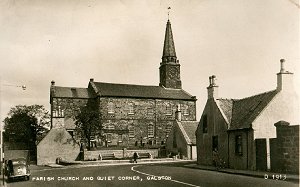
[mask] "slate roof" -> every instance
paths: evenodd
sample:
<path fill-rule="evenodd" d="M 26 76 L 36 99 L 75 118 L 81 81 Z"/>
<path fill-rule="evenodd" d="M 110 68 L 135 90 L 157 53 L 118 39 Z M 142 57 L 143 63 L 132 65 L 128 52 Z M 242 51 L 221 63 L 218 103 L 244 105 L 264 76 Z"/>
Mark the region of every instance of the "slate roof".
<path fill-rule="evenodd" d="M 258 116 L 263 110 L 271 101 L 275 96 L 278 92 L 275 90 L 263 93 L 249 97 L 241 99 L 218 99 L 220 108 L 223 112 L 227 118 L 230 124 L 229 125 L 229 130 L 234 130 L 241 129 L 250 128 L 252 123 Z"/>
<path fill-rule="evenodd" d="M 168 20 L 165 33 L 164 47 L 163 50 L 163 57 L 176 57 L 175 47 L 173 37 L 171 26 L 171 24 L 169 20 Z"/>
<path fill-rule="evenodd" d="M 151 98 L 170 99 L 191 100 L 195 100 L 197 99 L 185 91 L 181 89 L 176 89 L 164 88 L 160 86 L 147 86 L 143 85 L 121 84 L 107 83 L 97 82 L 92 82 L 95 86 L 97 90 L 94 91 L 100 96 L 124 97 L 143 98 Z"/>
<path fill-rule="evenodd" d="M 87 88 L 83 88 L 67 87 L 63 87 L 55 86 L 51 88 L 53 88 L 52 97 L 72 98 L 88 98 L 92 97 L 92 92 L 91 94 Z"/>
<path fill-rule="evenodd" d="M 194 121 L 180 121 L 179 123 L 183 128 L 189 139 L 191 144 L 196 144 L 196 137 L 195 133 L 197 129 L 197 127 L 199 123 L 200 122 Z"/>
<path fill-rule="evenodd" d="M 231 99 L 216 99 L 220 102 L 218 102 L 220 107 L 227 119 L 229 123 L 231 123 L 232 115 L 233 101 L 235 100 Z"/>

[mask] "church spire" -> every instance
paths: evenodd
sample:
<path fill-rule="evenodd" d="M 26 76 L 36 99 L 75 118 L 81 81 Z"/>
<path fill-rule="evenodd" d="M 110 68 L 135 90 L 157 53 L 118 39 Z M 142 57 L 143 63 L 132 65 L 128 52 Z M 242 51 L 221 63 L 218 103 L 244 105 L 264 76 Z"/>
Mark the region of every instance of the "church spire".
<path fill-rule="evenodd" d="M 172 62 L 176 63 L 177 62 L 177 58 L 176 55 L 174 42 L 173 37 L 171 26 L 170 20 L 168 19 L 166 27 L 165 36 L 163 52 L 162 61 L 164 63 Z"/>
<path fill-rule="evenodd" d="M 162 59 L 162 61 L 160 64 L 160 86 L 167 88 L 177 89 L 181 89 L 182 87 L 180 77 L 180 65 L 176 55 L 175 48 L 172 31 L 171 26 L 169 19 L 168 19 L 166 27 L 165 37 L 164 44 Z"/>

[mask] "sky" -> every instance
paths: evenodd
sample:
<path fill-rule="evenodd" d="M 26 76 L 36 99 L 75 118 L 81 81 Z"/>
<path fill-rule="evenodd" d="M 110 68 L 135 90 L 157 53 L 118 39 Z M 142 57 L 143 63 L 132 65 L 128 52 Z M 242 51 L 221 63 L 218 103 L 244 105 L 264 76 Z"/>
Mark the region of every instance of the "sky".
<path fill-rule="evenodd" d="M 225 4 L 223 0 L 86 0 L 51 0 L 47 1 L 33 0 L 0 0 L 0 7 L 0 106 L 1 121 L 5 118 L 10 108 L 19 104 L 41 104 L 50 110 L 49 97 L 51 80 L 55 81 L 57 86 L 78 87 L 87 87 L 90 78 L 94 78 L 96 82 L 101 82 L 148 85 L 159 85 L 159 65 L 161 61 L 165 28 L 168 17 L 168 7 L 171 7 L 170 16 L 177 57 L 181 65 L 181 77 L 183 89 L 197 97 L 197 120 L 199 120 L 207 99 L 207 88 L 209 81 L 208 76 L 216 75 L 219 88 L 219 96 L 223 98 L 241 98 L 276 89 L 276 74 L 280 69 L 280 58 L 286 59 L 286 69 L 294 73 L 294 85 L 300 85 L 300 42 L 299 21 L 300 9 L 298 0 L 226 0 Z M 19 85 L 26 85 L 27 89 L 22 91 Z"/>

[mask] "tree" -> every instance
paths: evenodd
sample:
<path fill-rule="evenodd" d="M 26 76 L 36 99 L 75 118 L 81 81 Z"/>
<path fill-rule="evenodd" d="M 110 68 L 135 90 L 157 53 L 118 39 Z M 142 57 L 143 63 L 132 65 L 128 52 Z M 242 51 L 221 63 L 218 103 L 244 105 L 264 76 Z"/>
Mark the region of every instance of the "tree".
<path fill-rule="evenodd" d="M 18 105 L 10 109 L 8 116 L 4 120 L 4 124 L 5 136 L 9 141 L 26 143 L 28 149 L 35 149 L 37 144 L 42 138 L 48 130 L 50 126 L 50 115 L 48 111 L 41 105 L 29 105 L 31 106 L 23 105 Z"/>
<path fill-rule="evenodd" d="M 85 106 L 81 107 L 77 115 L 75 115 L 75 123 L 77 130 L 79 130 L 81 133 L 81 137 L 86 140 L 87 140 L 87 146 L 88 150 L 90 150 L 91 146 L 91 140 L 94 135 L 102 129 L 102 127 L 100 123 L 100 113 L 96 106 L 93 104 L 92 104 Z"/>

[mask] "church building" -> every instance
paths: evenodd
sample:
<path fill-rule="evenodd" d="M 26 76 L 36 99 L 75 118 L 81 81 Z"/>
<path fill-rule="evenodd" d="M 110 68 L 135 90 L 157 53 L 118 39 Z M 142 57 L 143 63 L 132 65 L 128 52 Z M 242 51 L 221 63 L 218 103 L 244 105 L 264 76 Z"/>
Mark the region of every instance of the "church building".
<path fill-rule="evenodd" d="M 91 103 L 96 104 L 100 114 L 100 122 L 102 126 L 101 132 L 96 132 L 93 140 L 96 146 L 105 146 L 128 147 L 143 146 L 152 147 L 164 145 L 174 122 L 176 108 L 179 104 L 182 111 L 181 121 L 196 121 L 196 97 L 183 90 L 180 75 L 180 64 L 176 54 L 170 21 L 168 19 L 166 27 L 162 59 L 159 69 L 160 81 L 158 86 L 123 84 L 98 82 L 91 78 L 88 84 L 87 88 L 57 86 L 54 81 L 51 82 L 50 93 L 51 115 L 51 128 L 64 128 L 78 141 L 81 139 L 75 130 L 75 122 L 74 118 L 80 107 L 84 106 Z"/>

